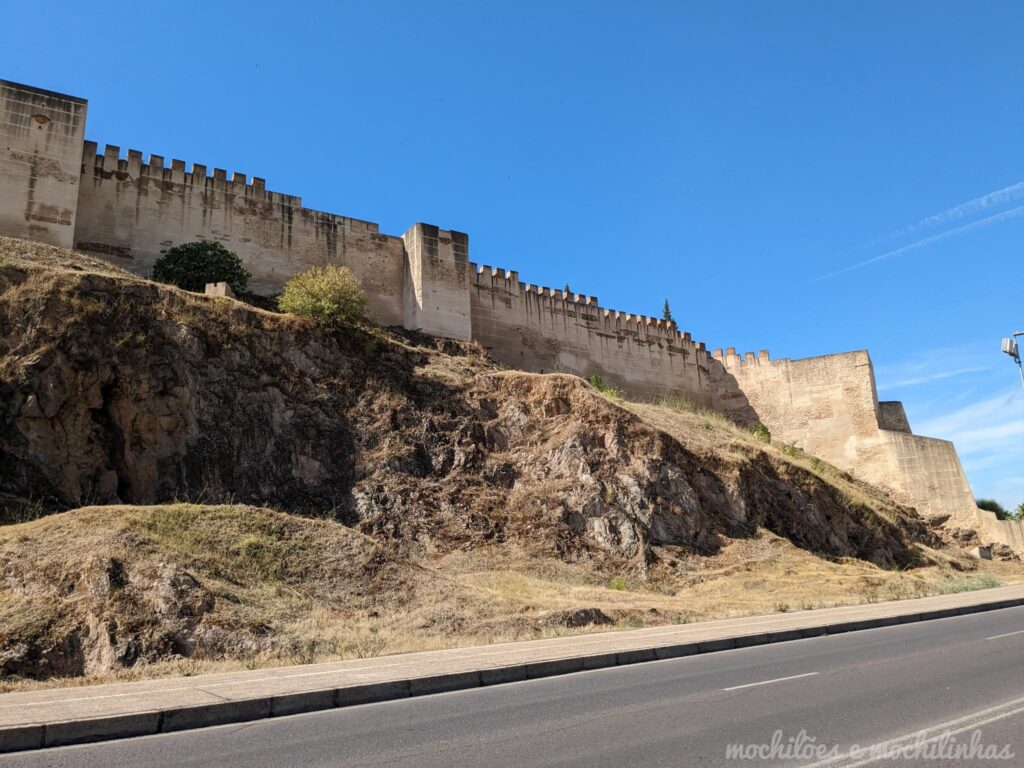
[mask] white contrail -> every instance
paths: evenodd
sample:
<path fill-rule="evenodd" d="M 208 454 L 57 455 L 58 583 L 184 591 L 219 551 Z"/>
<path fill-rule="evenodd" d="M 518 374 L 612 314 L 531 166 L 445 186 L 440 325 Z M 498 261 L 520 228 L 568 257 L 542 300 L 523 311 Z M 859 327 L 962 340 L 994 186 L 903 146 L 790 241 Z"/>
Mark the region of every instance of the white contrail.
<path fill-rule="evenodd" d="M 1024 196 L 1024 180 L 1017 183 L 966 202 L 948 209 L 938 214 L 932 215 L 901 231 L 900 234 L 910 234 L 918 230 L 957 220 L 976 213 L 984 211 L 994 205 L 1002 205 Z"/>
<path fill-rule="evenodd" d="M 1024 197 L 1024 180 L 965 202 L 924 218 L 914 224 L 895 230 L 884 236 L 858 246 L 856 250 L 861 250 L 916 233 L 922 230 L 958 220 L 970 215 L 983 212 L 994 206 L 1003 205 Z"/>
<path fill-rule="evenodd" d="M 890 259 L 932 243 L 946 239 L 954 235 L 969 231 L 1016 217 L 1024 213 L 1024 205 L 1018 207 L 927 237 L 910 244 L 833 272 L 810 281 L 811 283 L 818 282 L 885 260 Z"/>

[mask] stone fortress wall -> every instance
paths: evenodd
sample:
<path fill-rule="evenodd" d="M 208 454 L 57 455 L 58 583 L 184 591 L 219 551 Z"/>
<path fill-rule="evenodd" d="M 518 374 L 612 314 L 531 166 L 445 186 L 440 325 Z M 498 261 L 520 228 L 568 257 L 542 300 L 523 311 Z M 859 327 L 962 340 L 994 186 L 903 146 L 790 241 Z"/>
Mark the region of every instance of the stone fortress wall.
<path fill-rule="evenodd" d="M 196 239 L 217 240 L 240 255 L 252 273 L 251 286 L 258 293 L 277 292 L 288 277 L 313 265 L 338 262 L 349 265 L 366 289 L 371 313 L 384 324 L 402 324 L 405 247 L 402 238 L 380 234 L 376 224 L 302 207 L 301 198 L 267 190 L 264 180 L 218 169 L 195 163 L 188 170 L 185 162 L 130 150 L 123 158 L 119 147 L 107 145 L 100 154 L 94 141 L 85 141 L 81 158 L 74 245 L 77 250 L 106 257 L 140 274 L 148 275 L 163 248 Z"/>
<path fill-rule="evenodd" d="M 301 198 L 267 190 L 264 179 L 176 160 L 106 145 L 103 150 L 84 138 L 87 104 L 84 100 L 0 80 L 0 234 L 41 241 L 99 255 L 146 277 L 166 247 L 202 238 L 217 241 L 239 254 L 253 275 L 250 288 L 265 295 L 278 291 L 290 276 L 313 265 L 342 264 L 351 268 L 368 293 L 370 316 L 378 322 L 452 338 L 477 340 L 500 362 L 525 371 L 599 375 L 611 385 L 641 397 L 673 396 L 721 410 L 744 424 L 764 423 L 777 439 L 794 444 L 866 479 L 889 487 L 926 512 L 974 522 L 991 538 L 1021 545 L 1024 537 L 979 520 L 971 492 L 952 443 L 913 435 L 900 403 L 878 403 L 870 360 L 865 351 L 799 360 L 771 361 L 767 352 L 739 356 L 732 350 L 714 355 L 671 322 L 603 308 L 595 297 L 520 282 L 519 273 L 471 263 L 467 234 L 419 222 L 400 237 L 381 233 L 377 224 L 302 207 Z"/>
<path fill-rule="evenodd" d="M 521 282 L 516 271 L 471 264 L 469 285 L 473 336 L 500 362 L 519 369 L 535 372 L 570 372 L 585 376 L 599 374 L 607 383 L 641 397 L 684 396 L 701 405 L 711 406 L 710 358 L 703 343 L 692 341 L 691 334 L 678 331 L 674 322 L 601 308 L 596 297 Z"/>
<path fill-rule="evenodd" d="M 711 353 L 720 366 L 712 368 L 715 379 L 729 386 L 715 385 L 713 406 L 742 423 L 764 423 L 771 431 L 773 440 L 790 443 L 872 483 L 894 490 L 903 500 L 927 514 L 948 519 L 953 526 L 978 530 L 984 541 L 1007 544 L 1024 552 L 1024 526 L 1018 521 L 998 521 L 992 513 L 979 510 L 953 442 L 913 434 L 901 402 L 878 400 L 872 363 L 866 350 L 795 360 L 771 360 L 767 351 L 738 355 L 732 348 Z"/>
<path fill-rule="evenodd" d="M 163 249 L 197 239 L 217 240 L 239 255 L 252 274 L 250 289 L 265 295 L 279 291 L 290 276 L 311 266 L 335 263 L 350 267 L 368 294 L 370 316 L 377 322 L 459 339 L 477 339 L 503 363 L 532 371 L 562 371 L 587 376 L 597 373 L 625 389 L 642 395 L 677 394 L 710 406 L 709 357 L 704 346 L 664 321 L 598 307 L 595 299 L 519 283 L 517 273 L 477 266 L 469 260 L 468 235 L 418 222 L 400 237 L 381 233 L 377 224 L 302 207 L 301 198 L 268 190 L 263 179 L 208 166 L 115 147 L 84 140 L 86 101 L 0 80 L 0 146 L 6 150 L 0 161 L 0 233 L 69 247 L 103 257 L 146 277 Z M 26 201 L 31 194 L 36 217 L 56 211 L 60 223 L 28 227 Z M 45 188 L 31 174 L 31 168 L 48 168 L 57 163 L 61 172 L 49 174 Z M 48 122 L 37 126 L 32 115 L 44 115 Z"/>
<path fill-rule="evenodd" d="M 0 232 L 13 237 L 37 240 L 69 248 L 73 247 L 87 105 L 85 100 L 34 88 L 14 87 L 0 80 L 0 146 L 3 152 L 0 162 Z"/>
<path fill-rule="evenodd" d="M 878 402 L 872 363 L 866 350 L 797 360 L 771 360 L 767 353 L 746 358 L 727 351 L 715 350 L 714 356 L 721 364 L 719 375 L 733 377 L 746 398 L 741 408 L 750 408 L 771 431 L 773 438 L 797 446 L 869 481 L 901 492 L 916 505 L 937 514 L 953 514 L 974 508 L 973 496 L 952 443 L 912 434 L 901 404 Z M 741 421 L 750 417 L 744 413 L 736 413 L 737 399 L 715 402 L 715 407 Z"/>

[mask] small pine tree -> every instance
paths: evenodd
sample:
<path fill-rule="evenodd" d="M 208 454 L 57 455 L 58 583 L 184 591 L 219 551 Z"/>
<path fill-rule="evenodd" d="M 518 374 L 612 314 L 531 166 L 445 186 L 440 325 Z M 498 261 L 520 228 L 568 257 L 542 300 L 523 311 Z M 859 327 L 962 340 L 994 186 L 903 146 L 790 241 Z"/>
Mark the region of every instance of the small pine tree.
<path fill-rule="evenodd" d="M 201 240 L 181 244 L 162 251 L 161 257 L 154 263 L 153 276 L 156 281 L 172 284 L 189 291 L 202 292 L 208 283 L 227 282 L 235 293 L 243 293 L 251 276 L 238 256 L 218 242 Z"/>
<path fill-rule="evenodd" d="M 664 302 L 663 315 L 663 320 L 670 322 L 674 322 L 669 302 L 670 301 L 666 298 Z"/>
<path fill-rule="evenodd" d="M 564 287 L 564 293 L 567 295 L 571 294 L 570 286 L 567 282 Z"/>

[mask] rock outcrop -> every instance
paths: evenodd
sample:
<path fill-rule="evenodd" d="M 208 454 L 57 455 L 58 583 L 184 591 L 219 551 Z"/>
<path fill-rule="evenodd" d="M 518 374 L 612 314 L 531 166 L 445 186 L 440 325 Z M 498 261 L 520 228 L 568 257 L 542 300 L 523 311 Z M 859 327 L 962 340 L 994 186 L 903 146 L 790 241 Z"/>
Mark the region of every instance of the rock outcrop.
<path fill-rule="evenodd" d="M 843 473 L 775 448 L 699 413 L 617 402 L 576 377 L 501 371 L 478 346 L 379 329 L 328 334 L 299 319 L 154 284 L 58 249 L 21 245 L 26 251 L 0 260 L 0 507 L 8 523 L 91 504 L 137 506 L 80 510 L 31 524 L 0 542 L 1 608 L 9 629 L 0 639 L 0 671 L 30 677 L 90 674 L 177 658 L 245 658 L 292 642 L 246 607 L 266 582 L 300 597 L 314 589 L 320 603 L 347 616 L 376 617 L 375 600 L 387 595 L 389 616 L 399 617 L 415 583 L 439 590 L 418 572 L 415 562 L 507 547 L 542 562 L 585 565 L 606 578 L 622 572 L 641 582 L 661 563 L 714 556 L 735 540 L 756 539 L 765 529 L 809 553 L 836 561 L 851 557 L 887 568 L 920 566 L 939 541 L 916 513 Z M 598 626 L 614 619 L 587 604 L 512 622 L 527 632 L 546 627 Z M 155 512 L 146 506 L 177 501 L 246 507 L 188 507 L 191 523 L 164 530 L 183 514 L 177 507 Z M 211 510 L 207 527 L 231 529 L 224 540 L 195 539 L 203 509 Z M 427 629 L 464 621 L 445 612 L 421 619 Z M 287 546 L 306 541 L 301 570 Z M 54 553 L 62 536 L 80 546 Z M 306 609 L 292 607 L 291 623 Z"/>
<path fill-rule="evenodd" d="M 655 544 L 708 553 L 716 549 L 719 535 L 746 535 L 762 526 L 810 550 L 831 556 L 853 556 L 888 566 L 914 564 L 913 540 L 926 534 L 914 513 L 894 506 L 888 516 L 850 501 L 835 487 L 795 465 L 756 449 L 741 457 L 696 453 L 612 402 L 577 377 L 499 372 L 475 346 L 358 331 L 330 336 L 298 320 L 117 275 L 14 266 L 0 269 L 0 493 L 58 508 L 98 502 L 145 504 L 181 499 L 258 503 L 289 511 L 331 516 L 383 540 L 441 551 L 508 539 L 543 541 L 566 557 L 601 556 L 644 562 Z"/>

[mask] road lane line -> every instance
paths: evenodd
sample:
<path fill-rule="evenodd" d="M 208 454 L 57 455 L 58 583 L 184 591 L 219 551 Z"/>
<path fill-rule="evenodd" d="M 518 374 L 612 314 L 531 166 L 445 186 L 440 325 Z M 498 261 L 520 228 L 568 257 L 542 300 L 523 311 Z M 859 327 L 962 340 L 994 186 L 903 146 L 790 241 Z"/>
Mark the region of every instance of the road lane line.
<path fill-rule="evenodd" d="M 1018 631 L 1010 632 L 989 637 L 985 638 L 987 640 L 993 640 L 1020 634 L 1024 634 L 1024 630 L 1020 630 Z"/>
<path fill-rule="evenodd" d="M 804 764 L 802 768 L 855 768 L 884 760 L 893 760 L 893 753 L 901 748 L 914 747 L 925 745 L 1017 715 L 1024 714 L 1024 698 L 1018 698 L 993 707 L 981 710 L 968 715 L 925 728 L 918 731 L 863 747 L 861 752 L 850 752 L 814 763 Z M 871 754 L 874 749 L 878 754 Z"/>
<path fill-rule="evenodd" d="M 759 686 L 814 676 L 820 674 L 817 672 L 809 672 L 796 675 L 778 678 L 728 687 L 721 689 L 724 691 L 730 691 Z"/>

